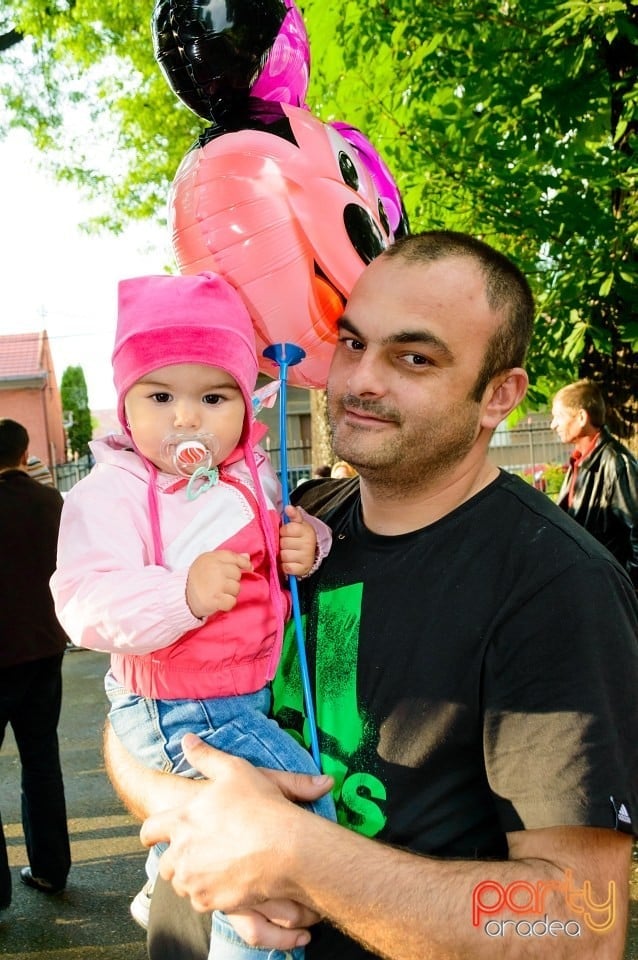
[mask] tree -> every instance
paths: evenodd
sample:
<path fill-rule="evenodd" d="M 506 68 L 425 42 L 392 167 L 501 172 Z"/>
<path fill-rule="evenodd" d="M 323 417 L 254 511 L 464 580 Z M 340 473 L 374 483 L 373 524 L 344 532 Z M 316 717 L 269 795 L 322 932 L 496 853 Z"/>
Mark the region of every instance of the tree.
<path fill-rule="evenodd" d="M 87 387 L 83 371 L 81 366 L 72 366 L 65 369 L 62 376 L 60 389 L 62 404 L 65 416 L 70 414 L 71 423 L 67 430 L 68 444 L 72 453 L 82 457 L 89 454 L 89 448 L 88 444 L 92 437 L 92 423 L 89 407 Z"/>
<path fill-rule="evenodd" d="M 531 278 L 539 303 L 539 321 L 529 364 L 532 376 L 531 403 L 543 403 L 558 385 L 585 373 L 600 382 L 610 403 L 615 431 L 635 442 L 638 420 L 635 392 L 638 333 L 637 201 L 636 186 L 638 7 L 627 0 L 525 0 L 399 0 L 370 4 L 348 0 L 306 0 L 303 7 L 313 53 L 309 105 L 323 120 L 343 119 L 360 127 L 379 148 L 399 181 L 413 230 L 442 226 L 478 234 L 513 256 Z M 10 0 L 5 5 L 6 38 L 26 37 L 4 52 L 13 62 L 1 88 L 15 121 L 30 129 L 40 149 L 65 142 L 60 135 L 67 109 L 80 103 L 96 129 L 105 129 L 117 150 L 118 166 L 96 164 L 85 143 L 76 145 L 73 162 L 58 161 L 60 175 L 94 185 L 112 198 L 117 215 L 105 215 L 103 223 L 114 229 L 128 216 L 163 216 L 168 185 L 179 161 L 203 124 L 172 95 L 152 57 L 147 3 L 81 0 L 44 10 L 35 0 Z M 26 73 L 17 52 L 31 44 L 40 69 Z M 24 82 L 14 82 L 21 68 Z"/>
<path fill-rule="evenodd" d="M 638 334 L 636 237 L 638 232 L 636 182 L 638 6 L 621 0 L 593 4 L 585 0 L 512 2 L 395 0 L 391 5 L 331 4 L 331 11 L 311 4 L 306 16 L 315 47 L 323 51 L 312 73 L 319 111 L 327 118 L 348 111 L 348 120 L 371 131 L 399 180 L 414 229 L 433 226 L 451 227 L 477 233 L 513 255 L 533 281 L 541 310 L 531 360 L 533 400 L 543 401 L 560 382 L 585 373 L 600 381 L 610 402 L 615 430 L 628 438 L 638 427 L 635 393 Z"/>

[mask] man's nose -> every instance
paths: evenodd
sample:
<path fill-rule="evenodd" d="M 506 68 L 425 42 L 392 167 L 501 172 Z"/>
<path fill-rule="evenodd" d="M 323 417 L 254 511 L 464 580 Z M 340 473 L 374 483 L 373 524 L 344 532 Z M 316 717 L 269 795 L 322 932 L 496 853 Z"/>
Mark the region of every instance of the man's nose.
<path fill-rule="evenodd" d="M 347 383 L 349 392 L 356 396 L 371 395 L 379 395 L 385 393 L 386 387 L 383 365 L 379 357 L 375 357 L 371 351 L 362 351 L 357 360 L 356 364 L 351 368 Z"/>

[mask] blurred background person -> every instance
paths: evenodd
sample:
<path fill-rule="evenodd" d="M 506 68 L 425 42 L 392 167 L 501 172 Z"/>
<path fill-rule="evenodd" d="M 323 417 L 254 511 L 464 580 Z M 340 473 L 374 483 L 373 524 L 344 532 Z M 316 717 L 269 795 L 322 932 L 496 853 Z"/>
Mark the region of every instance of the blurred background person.
<path fill-rule="evenodd" d="M 573 444 L 574 449 L 570 457 L 568 469 L 558 497 L 558 505 L 608 549 L 628 572 L 634 585 L 638 590 L 638 462 L 632 453 L 612 436 L 605 424 L 605 401 L 597 384 L 587 380 L 581 380 L 560 389 L 553 400 L 551 425 L 563 443 Z"/>
<path fill-rule="evenodd" d="M 49 580 L 55 568 L 58 532 L 63 500 L 58 491 L 29 477 L 27 469 L 29 435 L 23 425 L 10 419 L 0 419 L 0 618 L 2 641 L 0 648 L 0 747 L 7 727 L 11 723 L 20 758 L 22 821 L 29 864 L 20 871 L 21 882 L 42 893 L 55 894 L 64 889 L 71 862 L 65 799 L 57 732 L 62 696 L 62 664 L 67 638 L 55 615 Z M 4 833 L 0 822 L 0 909 L 6 909 L 11 903 L 11 881 Z"/>
<path fill-rule="evenodd" d="M 338 460 L 332 465 L 330 476 L 336 479 L 344 479 L 356 477 L 358 475 L 356 469 L 344 460 Z"/>
<path fill-rule="evenodd" d="M 321 464 L 314 469 L 312 473 L 312 479 L 316 479 L 329 478 L 331 475 L 331 469 L 330 465 L 326 464 Z"/>
<path fill-rule="evenodd" d="M 48 486 L 55 486 L 53 477 L 48 467 L 39 457 L 32 455 L 27 458 L 26 469 L 29 476 L 41 483 Z"/>

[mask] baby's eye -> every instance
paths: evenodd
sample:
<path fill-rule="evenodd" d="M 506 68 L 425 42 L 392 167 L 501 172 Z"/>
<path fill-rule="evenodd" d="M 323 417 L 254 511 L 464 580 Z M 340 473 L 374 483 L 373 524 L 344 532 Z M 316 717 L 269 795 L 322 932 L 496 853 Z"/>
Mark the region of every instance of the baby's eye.
<path fill-rule="evenodd" d="M 218 394 L 212 393 L 204 396 L 203 401 L 205 404 L 214 405 L 218 405 L 224 401 L 224 397 Z"/>
<path fill-rule="evenodd" d="M 152 399 L 153 399 L 158 403 L 168 403 L 171 399 L 171 395 L 166 392 L 156 392 L 151 395 Z"/>

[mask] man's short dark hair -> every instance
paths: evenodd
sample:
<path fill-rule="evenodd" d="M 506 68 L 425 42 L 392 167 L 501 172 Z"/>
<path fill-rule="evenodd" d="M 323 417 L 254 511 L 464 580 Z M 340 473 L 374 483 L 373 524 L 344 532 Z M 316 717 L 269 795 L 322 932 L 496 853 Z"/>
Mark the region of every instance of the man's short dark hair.
<path fill-rule="evenodd" d="M 0 468 L 7 468 L 19 466 L 28 448 L 29 442 L 29 434 L 23 425 L 11 419 L 5 418 L 0 420 Z"/>
<path fill-rule="evenodd" d="M 383 253 L 383 257 L 397 257 L 409 262 L 429 263 L 450 257 L 465 257 L 477 263 L 484 277 L 487 301 L 492 311 L 503 311 L 503 321 L 488 342 L 481 367 L 471 393 L 471 399 L 479 402 L 489 382 L 497 373 L 523 365 L 532 334 L 535 311 L 534 300 L 528 281 L 520 270 L 510 259 L 481 240 L 463 233 L 451 231 L 428 231 L 400 238 Z"/>

